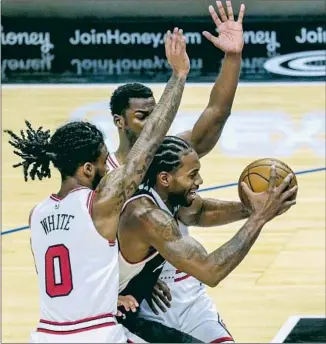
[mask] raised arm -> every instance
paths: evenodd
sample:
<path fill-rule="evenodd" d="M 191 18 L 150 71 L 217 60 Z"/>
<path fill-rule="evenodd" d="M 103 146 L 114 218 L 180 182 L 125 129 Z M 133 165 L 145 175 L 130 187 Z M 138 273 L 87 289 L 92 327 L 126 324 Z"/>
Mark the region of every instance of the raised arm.
<path fill-rule="evenodd" d="M 249 217 L 251 212 L 240 202 L 232 201 L 226 201 L 208 198 L 202 199 L 198 194 L 191 206 L 186 208 L 181 208 L 178 213 L 178 217 L 185 225 L 190 226 L 210 227 L 214 226 L 218 226 L 234 222 L 245 219 Z"/>
<path fill-rule="evenodd" d="M 153 112 L 147 121 L 138 139 L 128 155 L 126 164 L 104 177 L 99 185 L 94 199 L 93 208 L 93 219 L 98 230 L 105 238 L 114 239 L 116 235 L 117 227 L 117 220 L 122 206 L 127 199 L 132 196 L 137 189 L 143 178 L 152 160 L 156 151 L 166 134 L 176 114 L 181 101 L 185 83 L 189 70 L 189 60 L 186 50 L 186 46 L 182 31 L 175 28 L 172 36 L 168 31 L 165 44 L 166 55 L 173 72 L 173 73 L 160 99 Z"/>
<path fill-rule="evenodd" d="M 227 7 L 227 16 L 221 2 L 216 1 L 220 15 L 220 20 L 212 6 L 208 7 L 213 20 L 217 27 L 219 34 L 218 38 L 205 31 L 202 33 L 207 39 L 213 43 L 215 47 L 221 49 L 225 54 L 222 66 L 219 74 L 211 91 L 208 104 L 206 108 L 201 115 L 195 124 L 193 129 L 182 133 L 178 135 L 190 143 L 201 158 L 211 151 L 219 140 L 224 126 L 230 114 L 239 78 L 241 63 L 241 55 L 244 43 L 243 38 L 242 19 L 243 19 L 245 7 L 241 4 L 238 20 L 234 21 L 231 1 L 226 1 Z"/>
<path fill-rule="evenodd" d="M 139 233 L 147 244 L 156 248 L 165 259 L 178 269 L 196 278 L 209 286 L 214 287 L 228 275 L 233 269 L 237 267 L 247 254 L 259 235 L 264 225 L 275 217 L 278 213 L 295 204 L 295 200 L 289 201 L 290 198 L 295 195 L 298 187 L 294 187 L 286 191 L 291 179 L 291 175 L 288 176 L 279 187 L 275 187 L 276 175 L 274 167 L 274 177 L 270 179 L 270 188 L 268 192 L 257 194 L 252 193 L 247 186 L 244 186 L 244 190 L 251 202 L 253 209 L 253 213 L 232 239 L 211 253 L 207 253 L 203 246 L 190 236 L 182 236 L 176 222 L 171 216 L 161 209 L 152 209 L 149 207 L 142 210 L 142 212 L 134 215 L 135 222 L 138 221 L 137 227 L 142 229 Z"/>

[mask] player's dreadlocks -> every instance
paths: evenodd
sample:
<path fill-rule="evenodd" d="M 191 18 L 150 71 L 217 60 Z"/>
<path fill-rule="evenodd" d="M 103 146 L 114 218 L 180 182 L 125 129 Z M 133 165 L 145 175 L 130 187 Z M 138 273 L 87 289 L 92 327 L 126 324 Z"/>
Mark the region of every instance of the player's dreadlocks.
<path fill-rule="evenodd" d="M 95 162 L 101 154 L 101 149 L 104 144 L 103 134 L 93 125 L 89 123 L 79 121 L 71 122 L 57 129 L 51 138 L 50 130 L 44 130 L 41 126 L 37 130 L 33 129 L 29 121 L 25 121 L 27 127 L 26 131 L 20 130 L 21 138 L 10 130 L 4 130 L 11 136 L 10 145 L 15 148 L 14 153 L 24 160 L 12 166 L 15 168 L 23 165 L 23 168 L 25 181 L 28 181 L 28 174 L 33 181 L 36 175 L 40 180 L 51 177 L 50 164 L 51 160 L 54 165 L 61 173 L 63 179 L 67 176 L 73 176 L 77 168 L 87 162 Z"/>
<path fill-rule="evenodd" d="M 175 136 L 166 136 L 157 151 L 152 162 L 144 179 L 144 183 L 146 187 L 153 187 L 156 182 L 156 178 L 157 174 L 163 171 L 170 172 L 180 167 L 181 167 L 181 159 L 184 154 L 188 154 L 192 149 L 192 148 L 187 142 L 180 138 Z"/>
<path fill-rule="evenodd" d="M 110 101 L 111 114 L 124 115 L 125 110 L 129 107 L 129 100 L 132 98 L 148 98 L 153 97 L 152 90 L 146 86 L 139 83 L 129 83 L 119 87 L 114 91 Z"/>

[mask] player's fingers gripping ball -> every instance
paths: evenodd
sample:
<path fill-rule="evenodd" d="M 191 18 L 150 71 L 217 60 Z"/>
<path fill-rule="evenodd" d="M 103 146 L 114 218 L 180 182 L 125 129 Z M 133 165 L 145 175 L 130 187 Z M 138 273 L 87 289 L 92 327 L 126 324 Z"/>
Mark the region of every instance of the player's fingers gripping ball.
<path fill-rule="evenodd" d="M 278 187 L 289 173 L 293 173 L 293 177 L 287 189 L 291 189 L 292 187 L 297 185 L 297 180 L 295 175 L 291 168 L 287 164 L 277 159 L 265 158 L 254 161 L 245 168 L 240 176 L 238 183 L 238 192 L 241 202 L 250 210 L 250 203 L 246 195 L 241 186 L 242 182 L 246 183 L 251 190 L 256 193 L 264 192 L 268 190 L 272 164 L 275 163 L 276 173 L 276 182 L 275 186 Z M 295 199 L 297 195 L 296 193 L 291 199 Z"/>

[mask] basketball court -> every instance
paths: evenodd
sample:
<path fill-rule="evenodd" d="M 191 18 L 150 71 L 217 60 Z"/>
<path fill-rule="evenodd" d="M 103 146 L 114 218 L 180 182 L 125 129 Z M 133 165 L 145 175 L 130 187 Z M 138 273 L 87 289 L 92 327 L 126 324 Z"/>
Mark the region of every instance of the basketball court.
<path fill-rule="evenodd" d="M 240 266 L 217 287 L 209 290 L 224 320 L 237 342 L 271 342 L 291 317 L 302 318 L 306 316 L 315 319 L 325 315 L 325 111 L 325 87 L 323 83 L 273 84 L 240 84 L 236 96 L 232 114 L 218 145 L 202 162 L 203 196 L 232 200 L 238 200 L 236 183 L 244 167 L 254 160 L 263 157 L 273 157 L 281 159 L 297 172 L 299 188 L 296 206 L 266 226 L 257 242 Z M 38 300 L 37 279 L 29 243 L 29 231 L 25 229 L 30 209 L 51 193 L 58 191 L 60 183 L 58 172 L 54 172 L 50 180 L 24 182 L 22 170 L 11 168 L 18 161 L 7 141 L 7 134 L 2 136 L 2 342 L 27 342 L 31 331 L 38 322 Z M 16 132 L 25 126 L 24 119 L 30 120 L 35 128 L 39 125 L 52 129 L 70 119 L 89 119 L 105 131 L 109 148 L 114 149 L 117 144 L 117 136 L 108 107 L 109 97 L 117 85 L 42 85 L 8 86 L 2 88 L 2 129 L 9 128 Z M 187 84 L 181 107 L 170 133 L 176 133 L 191 127 L 206 105 L 212 84 Z M 193 228 L 190 233 L 205 246 L 209 252 L 229 239 L 241 226 L 242 222 L 216 228 Z M 152 85 L 157 101 L 162 92 L 164 85 Z"/>

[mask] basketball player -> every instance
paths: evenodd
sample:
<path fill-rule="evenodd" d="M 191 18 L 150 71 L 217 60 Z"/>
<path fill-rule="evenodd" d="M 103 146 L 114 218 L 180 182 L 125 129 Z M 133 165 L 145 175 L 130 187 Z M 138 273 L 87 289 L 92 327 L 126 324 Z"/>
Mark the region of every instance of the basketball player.
<path fill-rule="evenodd" d="M 216 1 L 221 15 L 221 20 L 220 20 L 213 7 L 209 7 L 210 14 L 219 32 L 219 38 L 215 37 L 206 31 L 203 32 L 205 37 L 225 53 L 221 70 L 210 94 L 209 101 L 207 106 L 194 126 L 193 129 L 177 135 L 181 137 L 192 145 L 200 157 L 202 157 L 209 153 L 215 146 L 222 132 L 222 130 L 230 114 L 238 82 L 241 64 L 241 54 L 244 46 L 242 23 L 245 7 L 241 4 L 238 20 L 234 22 L 234 19 L 231 1 L 227 1 L 227 16 L 220 1 Z M 114 168 L 125 163 L 130 150 L 138 137 L 155 106 L 155 100 L 151 89 L 139 83 L 133 83 L 121 86 L 116 89 L 111 97 L 110 106 L 114 122 L 118 129 L 119 137 L 119 146 L 115 154 L 110 153 L 109 164 Z"/>
<path fill-rule="evenodd" d="M 165 325 L 176 328 L 205 342 L 233 342 L 232 336 L 224 329 L 226 334 L 222 337 L 220 328 L 215 329 L 216 310 L 208 309 L 207 315 L 207 301 L 204 296 L 205 292 L 201 283 L 214 287 L 235 269 L 247 254 L 259 235 L 264 225 L 278 215 L 284 212 L 295 204 L 295 200 L 289 200 L 296 194 L 297 186 L 287 190 L 293 175 L 288 175 L 278 188 L 276 185 L 276 177 L 275 166 L 272 167 L 268 191 L 258 194 L 254 193 L 243 183 L 242 188 L 251 205 L 251 215 L 233 238 L 210 254 L 206 252 L 202 245 L 182 230 L 184 225 L 213 226 L 219 223 L 220 214 L 210 207 L 210 201 L 201 199 L 196 191 L 203 182 L 199 173 L 200 165 L 198 154 L 186 141 L 174 136 L 167 136 L 158 150 L 148 171 L 141 189 L 124 204 L 119 223 L 120 269 L 120 288 L 123 294 L 132 294 L 137 301 L 150 298 L 152 288 L 161 272 L 165 260 L 178 270 L 177 274 L 164 274 L 160 276 L 168 283 L 174 283 L 188 275 L 196 278 L 185 287 L 181 287 L 180 294 L 184 292 L 192 297 L 189 301 L 177 295 L 175 304 L 161 320 Z M 145 309 L 140 316 L 152 320 L 159 320 L 151 315 L 149 311 Z M 130 321 L 126 324 L 131 331 L 134 321 Z"/>
<path fill-rule="evenodd" d="M 242 22 L 244 15 L 244 5 L 241 5 L 238 20 L 234 21 L 233 12 L 231 2 L 227 0 L 227 16 L 223 8 L 222 4 L 219 0 L 217 4 L 221 16 L 220 20 L 213 7 L 209 8 L 211 16 L 219 31 L 219 38 L 214 37 L 207 32 L 203 33 L 215 46 L 225 52 L 222 68 L 220 73 L 210 94 L 209 103 L 192 130 L 177 135 L 183 138 L 196 150 L 200 158 L 204 156 L 216 145 L 224 126 L 230 114 L 233 101 L 238 82 L 241 62 L 241 54 L 243 47 L 243 37 Z M 128 152 L 139 135 L 155 104 L 152 91 L 145 85 L 137 84 L 127 84 L 116 89 L 112 96 L 110 105 L 114 120 L 119 132 L 119 148 L 115 154 L 110 154 L 108 160 L 108 167 L 112 170 L 125 163 Z M 219 225 L 247 218 L 249 214 L 241 202 L 226 202 L 215 200 L 210 200 L 210 208 L 224 215 L 219 217 Z M 176 278 L 178 282 L 172 286 L 173 300 L 176 300 L 176 294 L 182 301 L 182 305 L 190 304 L 195 296 L 188 285 L 196 279 L 192 278 L 185 280 L 185 276 L 169 264 L 165 265 L 162 273 L 172 275 L 180 274 Z M 205 299 L 208 318 L 214 317 L 214 327 L 219 335 L 219 339 L 228 335 L 223 326 L 220 326 L 220 319 L 214 308 L 212 301 L 206 293 L 198 298 Z M 160 285 L 160 290 L 155 297 L 157 304 L 161 309 L 159 297 L 168 305 L 170 305 L 160 292 L 164 290 L 169 299 L 169 291 Z M 170 325 L 171 322 L 162 320 L 166 315 L 156 313 L 158 321 Z M 187 227 L 183 226 L 183 232 L 188 233 Z M 172 308 L 176 302 L 172 300 Z M 152 319 L 156 314 L 152 313 Z"/>
<path fill-rule="evenodd" d="M 123 204 L 138 188 L 154 156 L 156 150 L 166 134 L 175 116 L 180 103 L 185 83 L 189 70 L 189 59 L 186 52 L 182 30 L 175 29 L 172 36 L 168 31 L 165 43 L 166 54 L 173 73 L 160 100 L 138 139 L 128 155 L 128 161 L 125 165 L 106 175 L 106 162 L 108 154 L 102 134 L 94 125 L 84 122 L 71 122 L 57 129 L 52 136 L 40 127 L 35 131 L 27 120 L 27 132 L 21 131 L 21 138 L 9 130 L 5 131 L 12 137 L 10 143 L 15 149 L 14 153 L 23 159 L 13 167 L 23 166 L 25 180 L 51 177 L 50 162 L 59 170 L 62 182 L 59 192 L 48 197 L 34 208 L 30 213 L 31 245 L 37 271 L 40 294 L 40 308 L 41 318 L 36 330 L 31 336 L 31 341 L 39 343 L 74 342 L 95 342 L 99 343 L 112 342 L 127 342 L 128 338 L 123 327 L 114 319 L 117 312 L 119 271 L 118 264 L 118 246 L 116 242 L 117 225 Z"/>

